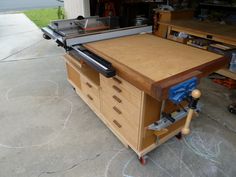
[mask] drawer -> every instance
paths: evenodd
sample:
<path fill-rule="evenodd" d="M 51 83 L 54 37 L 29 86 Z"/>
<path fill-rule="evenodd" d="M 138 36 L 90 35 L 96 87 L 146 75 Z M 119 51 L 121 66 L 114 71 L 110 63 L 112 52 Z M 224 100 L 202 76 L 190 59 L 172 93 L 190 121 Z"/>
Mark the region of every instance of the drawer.
<path fill-rule="evenodd" d="M 66 61 L 67 75 L 68 79 L 79 89 L 81 89 L 81 81 L 80 74 L 75 67 L 71 64 L 67 62 Z"/>
<path fill-rule="evenodd" d="M 103 115 L 105 116 L 108 122 L 111 127 L 128 141 L 128 143 L 132 145 L 137 148 L 138 142 L 138 128 L 131 125 L 129 123 L 123 116 L 116 113 L 113 108 L 115 107 L 109 103 L 105 102 L 107 101 L 102 100 L 102 104 L 101 107 Z"/>
<path fill-rule="evenodd" d="M 99 98 L 99 86 L 95 84 L 91 81 L 85 76 L 81 75 L 81 83 L 82 91 L 85 92 L 83 91 L 88 91 L 88 92 L 93 94 L 95 96 Z"/>
<path fill-rule="evenodd" d="M 99 87 L 94 84 L 85 77 L 83 75 L 81 78 L 81 83 L 82 91 L 85 96 L 87 101 L 91 104 L 93 105 L 100 110 L 100 100 L 99 91 Z"/>
<path fill-rule="evenodd" d="M 106 91 L 104 92 L 109 92 L 109 93 L 121 95 L 122 97 L 126 99 L 132 104 L 139 108 L 141 103 L 141 90 L 138 89 L 126 81 L 121 78 L 117 76 L 116 76 L 112 78 L 105 78 L 104 76 L 100 75 L 100 81 L 102 90 Z"/>
<path fill-rule="evenodd" d="M 102 90 L 101 93 L 101 97 L 105 102 L 110 104 L 111 106 L 112 104 L 112 111 L 113 113 L 121 116 L 133 127 L 137 128 L 139 127 L 140 113 L 140 108 L 138 108 L 132 104 L 120 95 L 114 94 L 116 93 L 112 94 L 110 93 L 105 90 Z"/>
<path fill-rule="evenodd" d="M 93 93 L 87 90 L 86 91 L 82 91 L 85 97 L 86 101 L 93 105 L 95 107 L 99 110 L 100 110 L 100 102 L 99 97 L 95 96 Z"/>

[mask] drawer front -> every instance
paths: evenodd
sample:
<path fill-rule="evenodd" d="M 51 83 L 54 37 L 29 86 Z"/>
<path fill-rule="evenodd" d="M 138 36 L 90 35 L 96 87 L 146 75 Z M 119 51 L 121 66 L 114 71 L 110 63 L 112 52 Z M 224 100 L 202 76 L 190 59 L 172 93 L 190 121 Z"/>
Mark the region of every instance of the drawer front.
<path fill-rule="evenodd" d="M 137 128 L 138 130 L 139 125 L 139 121 L 140 109 L 135 106 L 129 102 L 124 98 L 122 96 L 115 93 L 112 93 L 102 88 L 101 93 L 102 100 L 103 100 L 112 105 L 113 105 L 113 113 L 121 116 L 133 127 Z"/>
<path fill-rule="evenodd" d="M 91 104 L 97 108 L 99 111 L 100 109 L 100 102 L 99 97 L 95 96 L 91 91 L 90 93 L 87 89 L 87 91 L 82 91 L 85 96 L 86 100 Z"/>
<path fill-rule="evenodd" d="M 73 82 L 74 85 L 79 89 L 81 89 L 81 82 L 80 73 L 75 69 L 77 68 L 74 68 L 71 64 L 66 62 L 67 74 L 68 79 L 72 82 Z"/>
<path fill-rule="evenodd" d="M 141 103 L 141 90 L 138 89 L 132 85 L 128 83 L 128 82 L 117 76 L 116 76 L 112 78 L 105 78 L 104 76 L 100 75 L 100 81 L 102 89 L 103 89 L 110 92 L 115 93 L 119 95 L 120 95 L 126 99 L 132 104 L 139 108 Z"/>
<path fill-rule="evenodd" d="M 92 83 L 94 82 L 92 82 L 84 76 L 82 74 L 81 77 L 81 84 L 82 90 L 83 92 L 87 92 L 91 93 L 95 96 L 99 98 L 99 87 L 94 84 Z"/>
<path fill-rule="evenodd" d="M 100 103 L 99 88 L 97 87 L 90 81 L 85 77 L 81 77 L 81 83 L 82 91 L 86 98 L 89 103 L 90 103 L 100 110 Z"/>
<path fill-rule="evenodd" d="M 138 142 L 138 128 L 134 126 L 130 125 L 130 124 L 122 115 L 122 114 L 117 113 L 116 107 L 110 103 L 105 101 L 106 100 L 102 100 L 102 104 L 101 107 L 103 115 L 107 118 L 107 120 L 111 127 L 127 140 L 130 144 L 137 148 Z"/>

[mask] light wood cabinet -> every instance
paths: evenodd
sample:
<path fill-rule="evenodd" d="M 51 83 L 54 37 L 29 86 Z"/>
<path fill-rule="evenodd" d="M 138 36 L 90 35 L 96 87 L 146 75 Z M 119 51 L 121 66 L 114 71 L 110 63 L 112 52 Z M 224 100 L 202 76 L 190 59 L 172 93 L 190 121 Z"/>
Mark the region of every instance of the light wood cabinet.
<path fill-rule="evenodd" d="M 110 78 L 106 78 L 100 74 L 101 84 L 101 98 L 102 102 L 101 113 L 106 116 L 111 126 L 123 136 L 133 147 L 138 148 L 138 138 L 140 118 L 141 96 L 141 91 L 135 87 L 130 84 L 126 81 L 119 77 Z"/>
<path fill-rule="evenodd" d="M 92 69 L 89 62 L 85 58 L 81 59 L 79 54 L 69 51 L 65 58 L 67 67 L 68 76 L 68 80 L 75 89 L 77 94 L 86 102 L 91 109 L 118 138 L 125 146 L 133 149 L 139 157 L 141 157 L 174 136 L 180 133 L 185 123 L 187 113 L 182 109 L 188 106 L 188 101 L 183 101 L 178 104 L 174 104 L 169 91 L 180 84 L 186 84 L 186 81 L 194 77 L 199 79 L 222 67 L 227 63 L 227 59 L 219 55 L 177 43 L 148 34 L 142 34 L 85 44 L 83 45 L 87 50 L 111 63 L 117 74 L 111 78 L 105 77 L 96 71 L 97 68 Z M 87 61 L 88 64 L 83 63 Z"/>
<path fill-rule="evenodd" d="M 75 89 L 78 94 L 88 105 L 107 126 L 121 141 L 126 147 L 131 147 L 140 157 L 164 142 L 161 137 L 155 136 L 152 131 L 147 130 L 147 126 L 158 120 L 160 116 L 160 112 L 161 102 L 158 101 L 145 93 L 128 82 L 124 79 L 118 76 L 111 78 L 107 78 L 97 72 L 88 66 L 80 63 L 76 59 L 66 54 L 65 59 L 67 68 L 68 80 Z M 174 131 L 170 134 L 178 133 L 180 127 L 174 127 Z"/>

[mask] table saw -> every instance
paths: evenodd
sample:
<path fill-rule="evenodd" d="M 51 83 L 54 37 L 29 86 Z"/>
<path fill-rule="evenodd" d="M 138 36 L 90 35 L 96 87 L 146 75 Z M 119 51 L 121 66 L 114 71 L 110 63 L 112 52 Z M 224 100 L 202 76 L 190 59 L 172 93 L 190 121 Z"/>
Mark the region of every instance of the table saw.
<path fill-rule="evenodd" d="M 230 60 L 220 55 L 157 37 L 152 34 L 152 26 L 137 26 L 120 28 L 114 21 L 111 24 L 111 17 L 105 19 L 101 19 L 97 17 L 91 17 L 83 20 L 74 19 L 53 22 L 47 27 L 42 29 L 44 33 L 44 38 L 49 39 L 54 39 L 58 44 L 66 49 L 65 59 L 68 77 L 68 80 L 78 94 L 107 126 L 120 140 L 125 146 L 133 149 L 137 154 L 143 164 L 146 162 L 145 155 L 169 139 L 177 135 L 179 138 L 181 134 L 186 135 L 190 133 L 190 124 L 192 117 L 198 114 L 201 106 L 197 103 L 202 93 L 197 88 L 201 78 L 225 66 Z M 64 33 L 73 30 L 73 35 Z M 83 24 L 83 28 L 77 25 Z M 86 28 L 89 23 L 91 26 Z"/>

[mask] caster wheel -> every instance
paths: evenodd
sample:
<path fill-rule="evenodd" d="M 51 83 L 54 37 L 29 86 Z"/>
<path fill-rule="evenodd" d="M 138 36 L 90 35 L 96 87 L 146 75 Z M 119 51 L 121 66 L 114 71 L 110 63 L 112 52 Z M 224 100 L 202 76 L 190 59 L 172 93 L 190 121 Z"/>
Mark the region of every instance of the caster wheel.
<path fill-rule="evenodd" d="M 71 88 L 75 91 L 77 90 L 73 87 Z"/>
<path fill-rule="evenodd" d="M 228 106 L 228 111 L 233 114 L 236 114 L 236 104 L 235 103 Z"/>
<path fill-rule="evenodd" d="M 142 165 L 146 165 L 147 164 L 148 156 L 141 156 L 143 157 L 139 157 L 140 164 Z"/>
<path fill-rule="evenodd" d="M 183 139 L 182 138 L 182 133 L 180 132 L 176 135 L 174 136 L 179 140 Z"/>

